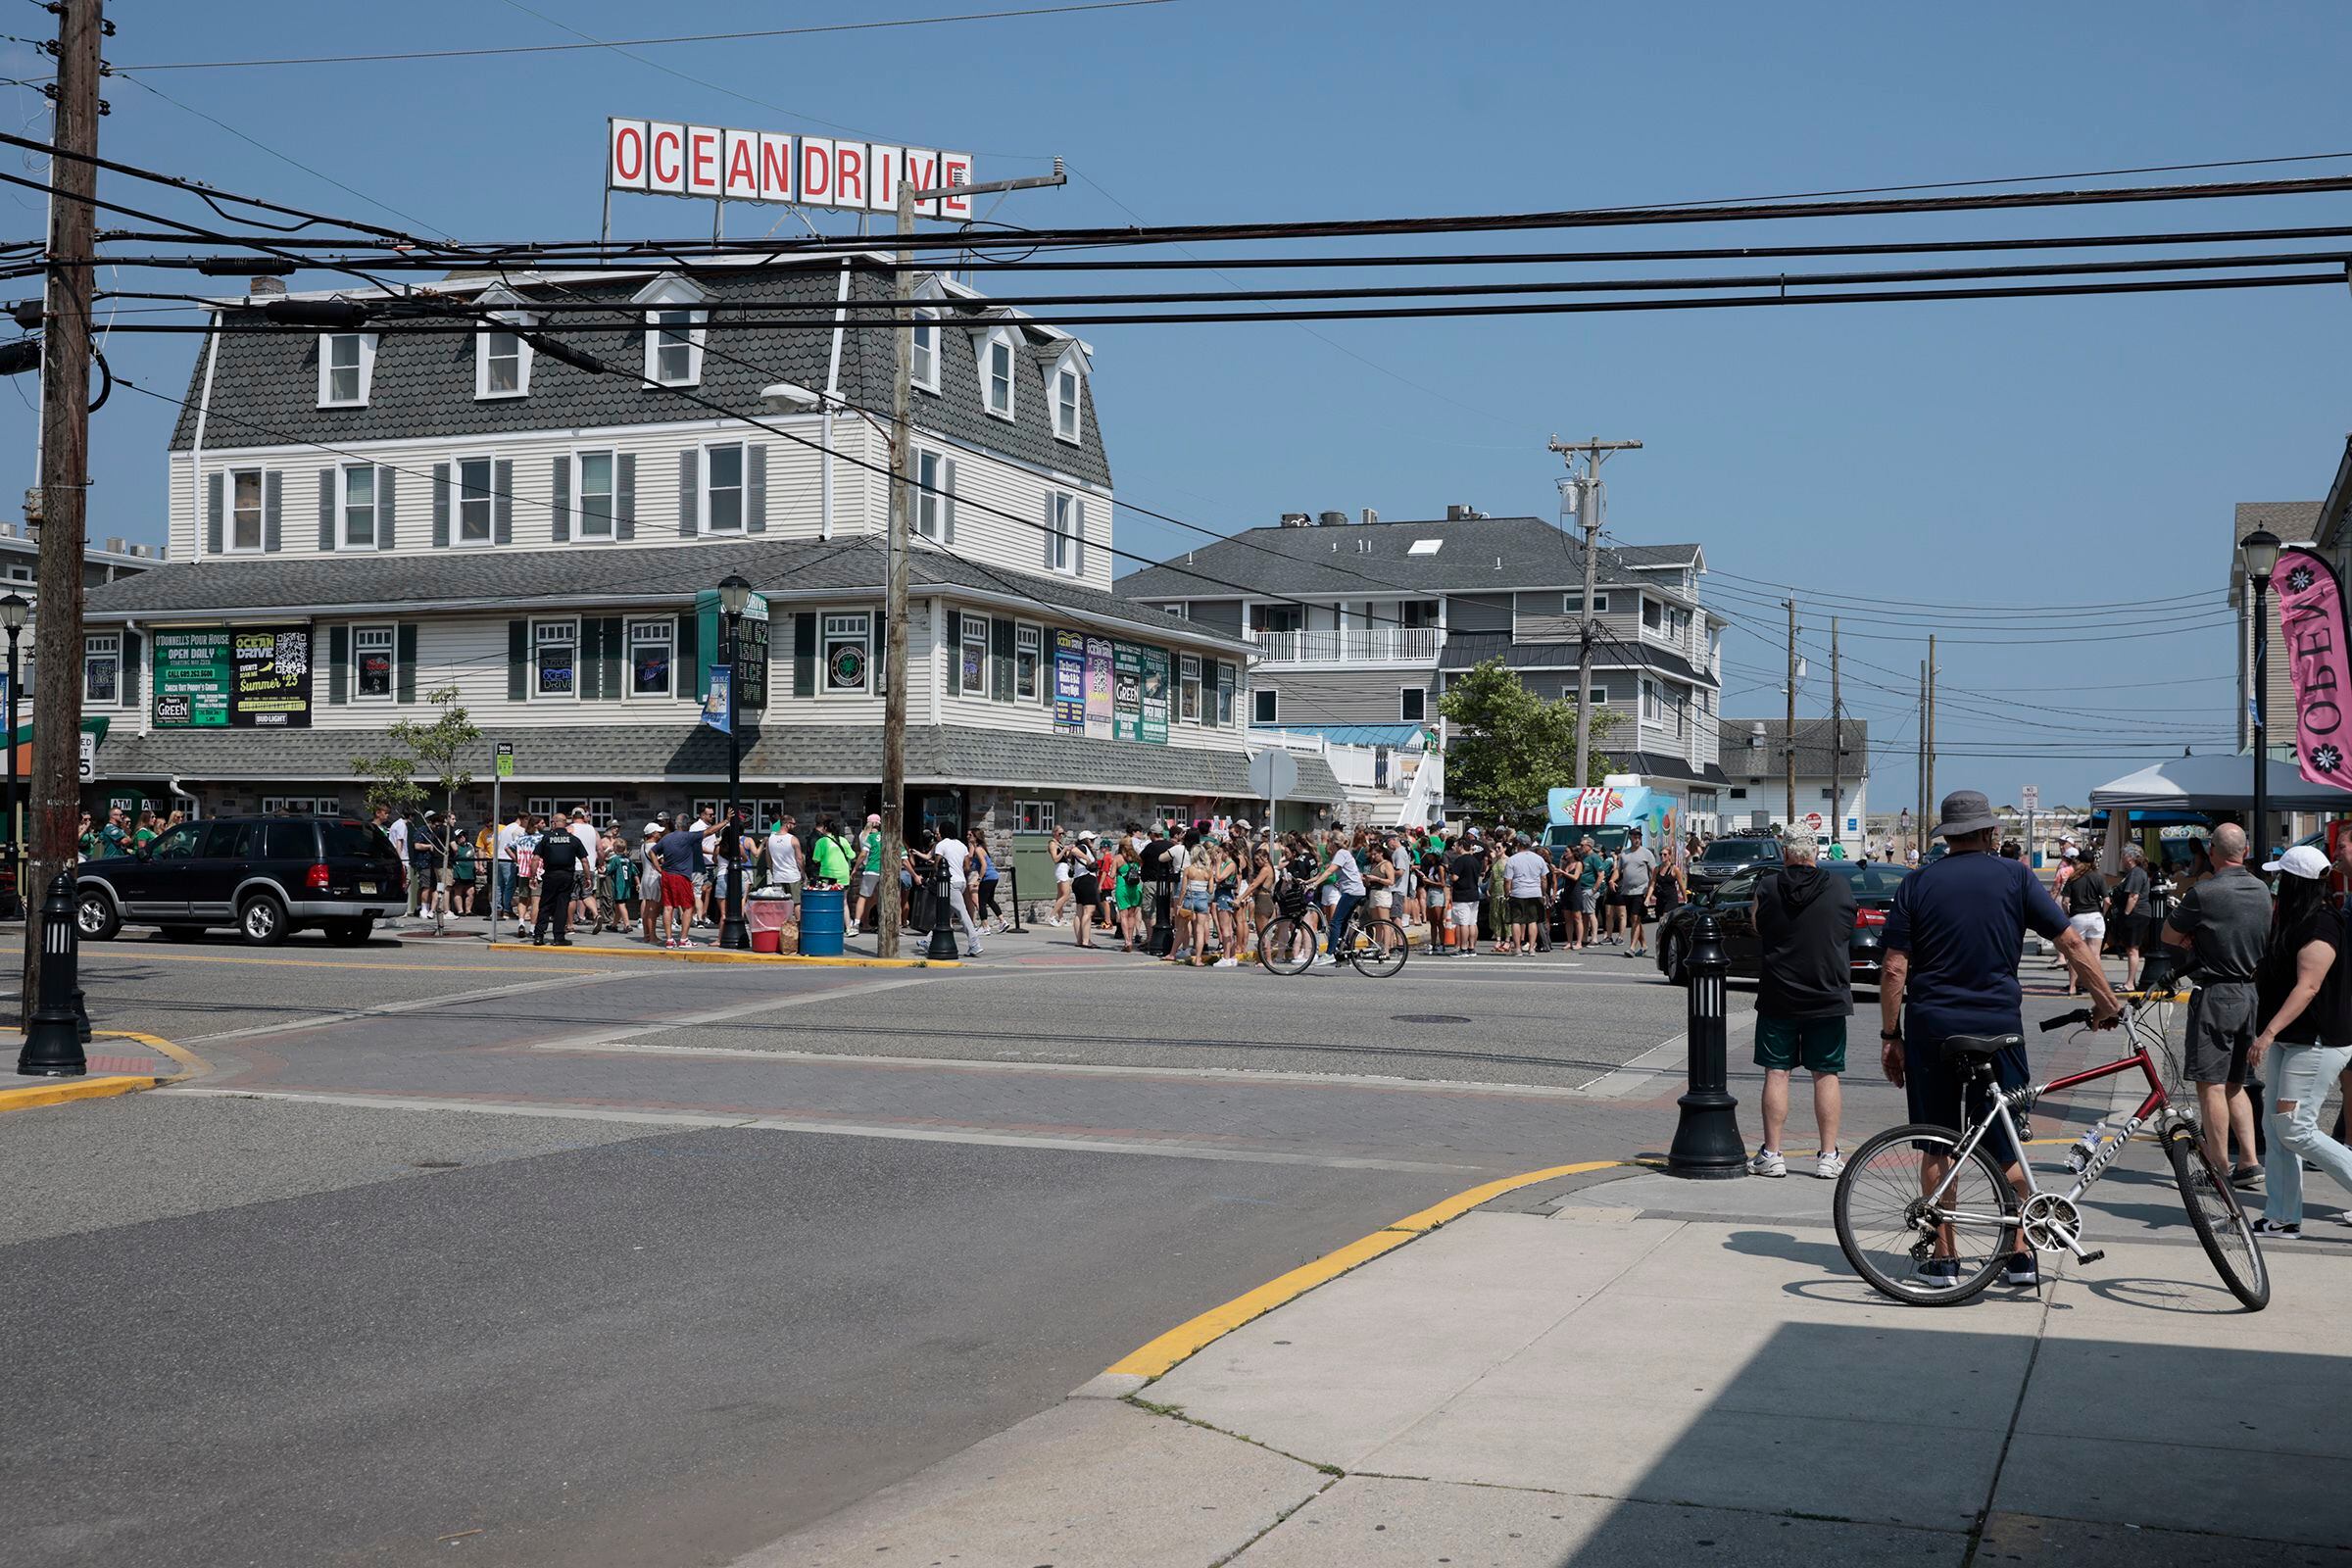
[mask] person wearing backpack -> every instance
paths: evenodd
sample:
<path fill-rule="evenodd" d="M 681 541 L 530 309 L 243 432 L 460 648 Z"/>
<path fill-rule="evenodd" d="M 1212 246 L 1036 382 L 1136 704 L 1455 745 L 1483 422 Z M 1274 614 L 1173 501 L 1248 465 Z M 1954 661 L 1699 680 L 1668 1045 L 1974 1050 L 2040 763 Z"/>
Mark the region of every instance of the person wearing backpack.
<path fill-rule="evenodd" d="M 533 946 L 571 947 L 567 934 L 572 901 L 578 889 L 584 855 L 579 841 L 565 828 L 555 827 L 543 834 L 537 849 L 542 877 L 537 919 L 532 938 Z M 548 935 L 552 921 L 554 937 L 551 945 Z"/>

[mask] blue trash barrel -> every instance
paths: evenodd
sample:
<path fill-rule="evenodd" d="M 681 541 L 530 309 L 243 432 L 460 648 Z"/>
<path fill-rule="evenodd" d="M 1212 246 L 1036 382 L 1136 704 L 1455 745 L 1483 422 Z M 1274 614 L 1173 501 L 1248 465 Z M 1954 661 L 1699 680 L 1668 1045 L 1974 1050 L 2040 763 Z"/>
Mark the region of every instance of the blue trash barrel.
<path fill-rule="evenodd" d="M 799 953 L 812 956 L 840 956 L 844 952 L 846 921 L 846 890 L 811 888 L 803 893 Z"/>

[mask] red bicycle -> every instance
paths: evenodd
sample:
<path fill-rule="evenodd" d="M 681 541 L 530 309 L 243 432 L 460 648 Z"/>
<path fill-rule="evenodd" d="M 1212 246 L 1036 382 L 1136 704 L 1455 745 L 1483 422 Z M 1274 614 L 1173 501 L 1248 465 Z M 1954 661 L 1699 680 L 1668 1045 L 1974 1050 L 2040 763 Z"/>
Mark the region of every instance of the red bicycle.
<path fill-rule="evenodd" d="M 1882 1132 L 1856 1151 L 1838 1181 L 1834 1206 L 1838 1237 L 1848 1261 L 1873 1287 L 1895 1300 L 1922 1305 L 1954 1305 L 1980 1294 L 2014 1251 L 2066 1252 L 2087 1265 L 2105 1254 L 2083 1249 L 2081 1200 L 2144 1126 L 2164 1151 L 2197 1238 L 2226 1286 L 2250 1310 L 2268 1305 L 2271 1286 L 2259 1245 L 2224 1172 L 2211 1163 L 2195 1118 L 2172 1104 L 2131 1003 L 2120 1019 L 2132 1054 L 2039 1085 L 1991 1094 L 1989 1114 L 1971 1126 L 1967 1106 L 1992 1078 L 1995 1054 L 2025 1042 L 2019 1035 L 1953 1037 L 1942 1047 L 1965 1080 L 1959 1129 L 1915 1123 Z M 2063 1191 L 2041 1188 L 2030 1163 L 2020 1160 L 2024 1193 L 2012 1186 L 1986 1140 L 1997 1130 L 1996 1150 L 2024 1150 L 2012 1113 L 2021 1114 L 2046 1094 L 2135 1070 L 2145 1076 L 2150 1092 L 2128 1121 L 2106 1130 L 2093 1147 L 2078 1146 L 2080 1164 L 2072 1186 Z M 2083 1009 L 2042 1022 L 2043 1032 L 2090 1020 Z"/>

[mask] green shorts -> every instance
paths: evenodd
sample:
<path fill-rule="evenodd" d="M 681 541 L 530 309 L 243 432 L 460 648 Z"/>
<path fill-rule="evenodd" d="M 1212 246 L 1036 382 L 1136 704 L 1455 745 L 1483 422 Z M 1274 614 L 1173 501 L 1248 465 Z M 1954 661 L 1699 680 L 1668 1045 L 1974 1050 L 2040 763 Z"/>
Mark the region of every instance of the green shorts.
<path fill-rule="evenodd" d="M 1846 1039 L 1849 1019 L 1842 1016 L 1807 1019 L 1793 1019 L 1759 1016 L 1756 1027 L 1754 1060 L 1762 1068 L 1791 1071 L 1800 1065 L 1808 1071 L 1821 1074 L 1842 1074 L 1845 1069 Z"/>

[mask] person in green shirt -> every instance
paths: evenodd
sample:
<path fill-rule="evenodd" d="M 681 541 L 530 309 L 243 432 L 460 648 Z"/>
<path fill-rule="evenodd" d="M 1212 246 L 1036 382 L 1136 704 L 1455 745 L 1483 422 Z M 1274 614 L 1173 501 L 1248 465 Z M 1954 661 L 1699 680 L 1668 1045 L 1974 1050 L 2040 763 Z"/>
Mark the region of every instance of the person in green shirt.
<path fill-rule="evenodd" d="M 1612 858 L 1598 851 L 1589 834 L 1580 842 L 1583 860 L 1579 884 L 1584 947 L 1597 946 L 1600 934 L 1599 908 L 1606 890 L 1606 883 L 1614 869 Z"/>
<path fill-rule="evenodd" d="M 147 844 L 157 836 L 155 813 L 150 809 L 142 808 L 139 814 L 136 827 L 131 837 L 131 843 L 134 853 L 138 847 Z"/>
<path fill-rule="evenodd" d="M 852 929 L 862 928 L 868 911 L 877 911 L 881 868 L 882 839 L 879 813 L 868 814 L 859 846 L 859 874 L 849 919 Z"/>
<path fill-rule="evenodd" d="M 836 832 L 834 824 L 829 818 L 820 821 L 811 852 L 812 886 L 841 887 L 849 881 L 851 870 L 850 860 Z"/>

